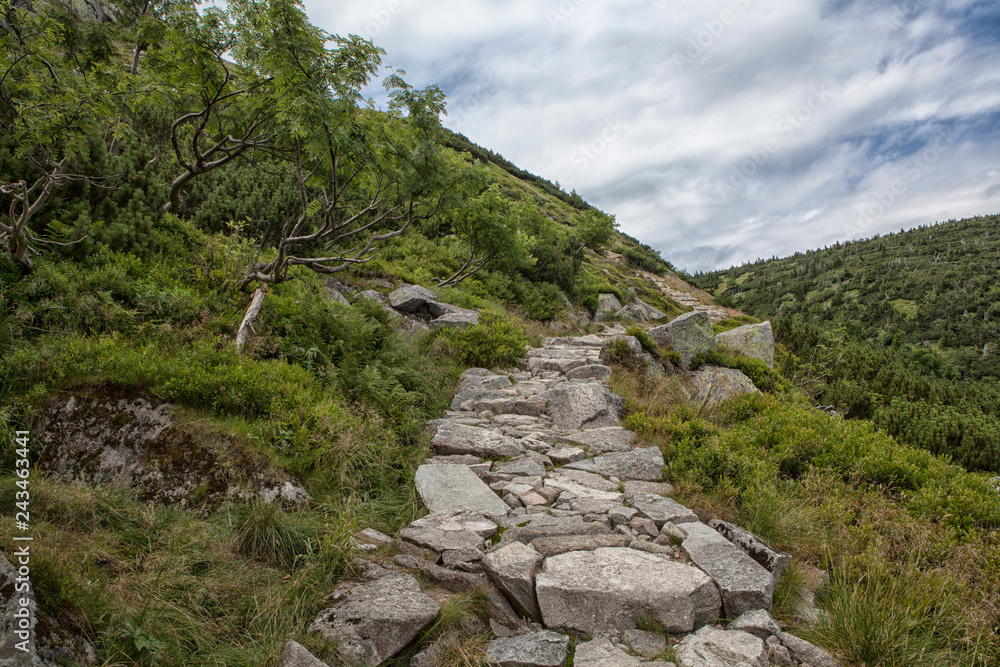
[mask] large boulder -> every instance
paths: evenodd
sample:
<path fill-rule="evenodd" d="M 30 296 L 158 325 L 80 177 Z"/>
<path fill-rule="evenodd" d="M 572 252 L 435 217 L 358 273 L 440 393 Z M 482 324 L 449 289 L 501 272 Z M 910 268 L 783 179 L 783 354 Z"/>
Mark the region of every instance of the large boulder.
<path fill-rule="evenodd" d="M 490 579 L 507 597 L 514 609 L 520 614 L 538 622 L 541 618 L 535 593 L 535 575 L 541 568 L 543 556 L 532 547 L 520 542 L 514 541 L 492 551 L 484 556 L 482 563 L 485 570 Z"/>
<path fill-rule="evenodd" d="M 558 429 L 573 430 L 619 425 L 619 418 L 624 408 L 624 400 L 601 385 L 594 383 L 577 384 L 570 383 L 546 391 L 541 397 L 547 404 L 547 411 L 553 422 L 553 426 Z"/>
<path fill-rule="evenodd" d="M 707 626 L 686 637 L 676 646 L 675 651 L 679 667 L 731 667 L 738 665 L 749 667 L 765 667 L 768 652 L 765 643 L 760 639 L 746 632 L 725 630 Z"/>
<path fill-rule="evenodd" d="M 738 396 L 749 393 L 760 393 L 753 381 L 740 370 L 715 366 L 703 366 L 693 373 L 688 380 L 691 387 L 691 400 L 700 406 L 708 408 L 714 408 Z"/>
<path fill-rule="evenodd" d="M 616 313 L 622 309 L 622 305 L 616 295 L 612 293 L 600 293 L 598 296 L 598 305 L 594 317 L 594 322 L 600 322 L 610 319 Z"/>
<path fill-rule="evenodd" d="M 647 615 L 662 624 L 668 632 L 687 633 L 717 618 L 720 607 L 719 593 L 711 579 L 698 569 L 658 555 L 625 548 L 602 548 L 592 551 L 568 552 L 546 559 L 542 572 L 536 576 L 536 592 L 544 624 L 547 628 L 590 633 L 600 629 L 616 629 L 622 631 L 635 628 L 635 615 Z"/>
<path fill-rule="evenodd" d="M 409 574 L 373 568 L 375 578 L 359 584 L 345 584 L 340 586 L 327 598 L 334 605 L 319 614 L 309 628 L 336 644 L 342 659 L 349 664 L 369 666 L 378 665 L 391 658 L 435 621 L 440 609 L 437 603 L 422 592 L 419 583 Z"/>
<path fill-rule="evenodd" d="M 770 610 L 775 579 L 767 570 L 713 529 L 700 522 L 683 523 L 682 530 L 688 534 L 681 545 L 696 565 L 713 578 L 721 593 L 725 617 L 734 619 L 746 612 L 756 609 Z"/>
<path fill-rule="evenodd" d="M 415 485 L 424 504 L 433 512 L 453 510 L 469 510 L 491 516 L 505 516 L 509 508 L 471 469 L 464 465 L 446 464 L 426 464 L 420 466 L 415 475 Z"/>
<path fill-rule="evenodd" d="M 407 284 L 390 293 L 388 297 L 389 305 L 395 309 L 404 312 L 418 314 L 430 314 L 430 302 L 436 302 L 437 296 L 433 291 L 421 286 Z"/>
<path fill-rule="evenodd" d="M 446 455 L 470 454 L 484 458 L 513 457 L 524 453 L 524 447 L 516 439 L 506 436 L 495 430 L 466 425 L 455 422 L 447 421 L 438 424 L 431 445 L 436 454 Z"/>
<path fill-rule="evenodd" d="M 747 325 L 721 333 L 716 335 L 715 339 L 718 346 L 732 349 L 745 355 L 765 362 L 772 368 L 774 364 L 774 341 L 771 323 L 767 322 Z"/>
<path fill-rule="evenodd" d="M 168 402 L 116 388 L 92 387 L 56 395 L 43 409 L 35 437 L 42 450 L 38 465 L 42 472 L 61 481 L 130 489 L 140 499 L 183 505 L 214 505 L 222 501 L 260 499 L 270 502 L 277 500 L 290 505 L 302 505 L 309 501 L 309 495 L 295 479 L 253 451 L 249 443 L 228 431 L 190 422 Z"/>
<path fill-rule="evenodd" d="M 701 353 L 716 351 L 716 344 L 713 326 L 709 314 L 700 310 L 683 314 L 666 324 L 650 330 L 649 335 L 656 344 L 663 348 L 670 348 L 679 355 L 682 366 L 689 367 L 694 357 Z"/>
<path fill-rule="evenodd" d="M 497 638 L 491 641 L 487 648 L 487 661 L 491 666 L 504 667 L 563 667 L 567 662 L 570 637 L 550 631 L 543 631 L 508 637 Z"/>

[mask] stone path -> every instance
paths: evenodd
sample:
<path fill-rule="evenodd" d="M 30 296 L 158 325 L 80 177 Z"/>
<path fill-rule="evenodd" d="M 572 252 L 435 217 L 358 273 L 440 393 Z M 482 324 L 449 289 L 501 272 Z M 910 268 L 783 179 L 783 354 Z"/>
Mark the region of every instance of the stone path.
<path fill-rule="evenodd" d="M 601 360 L 601 350 L 613 334 L 547 339 L 543 347 L 529 350 L 523 370 L 507 375 L 471 368 L 463 374 L 450 410 L 429 425 L 433 430 L 432 457 L 416 471 L 416 488 L 430 513 L 401 531 L 397 544 L 402 553 L 385 567 L 371 565 L 363 582 L 342 586 L 328 599 L 335 604 L 317 617 L 312 629 L 340 641 L 349 664 L 380 664 L 434 622 L 438 606 L 406 571 L 419 571 L 424 580 L 449 591 L 478 590 L 487 593 L 494 639 L 487 650 L 491 664 L 523 667 L 567 664 L 572 636 L 590 639 L 575 644 L 575 666 L 668 664 L 662 657 L 667 646 L 663 635 L 638 629 L 656 627 L 678 641 L 673 652 L 680 667 L 764 667 L 768 665 L 837 665 L 836 661 L 820 649 L 784 633 L 769 614 L 775 582 L 788 563 L 788 556 L 773 551 L 760 539 L 727 523 L 706 524 L 671 496 L 672 486 L 662 480 L 663 455 L 619 424 L 624 402 L 602 384 L 612 372 Z M 361 538 L 375 545 L 393 539 L 368 530 Z M 413 658 L 412 665 L 435 665 L 428 652 Z"/>

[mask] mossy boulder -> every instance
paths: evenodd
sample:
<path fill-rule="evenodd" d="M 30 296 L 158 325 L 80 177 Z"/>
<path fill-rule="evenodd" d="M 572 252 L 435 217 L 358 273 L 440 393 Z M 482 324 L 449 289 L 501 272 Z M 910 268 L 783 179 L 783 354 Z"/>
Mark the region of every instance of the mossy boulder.
<path fill-rule="evenodd" d="M 295 505 L 306 503 L 310 496 L 297 481 L 262 455 L 251 450 L 246 440 L 188 412 L 180 411 L 170 403 L 121 388 L 102 386 L 79 389 L 54 396 L 44 409 L 35 433 L 41 449 L 38 468 L 45 474 L 60 481 L 132 489 L 139 499 L 182 505 L 214 505 L 226 500 L 247 500 L 255 498 Z"/>
<path fill-rule="evenodd" d="M 762 323 L 746 325 L 724 332 L 717 334 L 715 338 L 717 346 L 724 349 L 730 349 L 764 362 L 773 369 L 774 363 L 774 338 L 770 321 Z"/>

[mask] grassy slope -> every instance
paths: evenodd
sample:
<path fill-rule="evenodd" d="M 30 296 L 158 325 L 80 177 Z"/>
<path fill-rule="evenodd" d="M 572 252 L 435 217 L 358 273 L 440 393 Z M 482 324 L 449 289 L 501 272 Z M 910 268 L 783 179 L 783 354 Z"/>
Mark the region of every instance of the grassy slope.
<path fill-rule="evenodd" d="M 323 597 L 351 567 L 350 533 L 366 525 L 393 532 L 417 514 L 419 506 L 409 482 L 426 449 L 420 437 L 424 419 L 440 413 L 462 362 L 487 364 L 476 353 L 497 348 L 497 331 L 480 340 L 400 339 L 372 312 L 360 315 L 327 303 L 322 282 L 310 273 L 273 290 L 246 355 L 238 357 L 228 348 L 247 297 L 233 288 L 234 260 L 253 248 L 236 235 L 204 234 L 182 223 L 168 221 L 161 253 L 144 259 L 105 250 L 81 262 L 48 256 L 27 281 L 3 281 L 6 324 L 15 337 L 0 367 L 5 402 L 0 410 L 5 441 L 13 429 L 29 427 L 47 395 L 79 383 L 109 382 L 175 401 L 189 418 L 229 432 L 303 479 L 316 501 L 307 511 L 291 513 L 261 505 L 179 509 L 138 502 L 125 491 L 74 487 L 34 477 L 35 587 L 47 616 L 95 641 L 105 665 L 270 665 L 290 637 L 323 654 L 329 649 L 305 632 Z M 896 615 L 883 657 L 868 659 L 858 652 L 874 644 L 877 618 L 859 628 L 819 627 L 812 636 L 856 665 L 994 664 L 997 626 L 997 499 L 984 480 L 871 431 L 815 412 L 793 394 L 745 400 L 711 416 L 669 400 L 674 390 L 619 373 L 614 385 L 628 400 L 628 425 L 665 450 L 670 478 L 702 515 L 737 519 L 811 564 L 835 572 L 828 604 L 834 623 L 853 621 L 867 609 Z M 413 235 L 386 251 L 386 258 L 339 278 L 361 289 L 387 279 L 426 282 L 456 262 L 455 248 Z M 625 294 L 630 285 L 648 302 L 673 315 L 683 308 L 653 292 L 649 283 L 625 264 L 589 253 L 584 268 L 592 288 Z M 468 626 L 480 608 L 477 599 L 459 596 L 445 600 L 448 613 L 427 639 Z M 559 224 L 571 224 L 573 208 L 500 172 L 498 177 L 509 191 L 535 197 Z M 500 311 L 505 306 L 474 280 L 442 294 L 454 303 Z M 484 642 L 477 636 L 451 646 L 452 664 L 479 664 Z M 0 478 L 1 532 L 12 532 L 13 479 Z M 789 622 L 797 587 L 793 576 L 779 594 L 779 608 Z M 914 662 L 906 642 L 927 641 L 935 661 Z M 518 326 L 535 335 L 548 331 L 546 325 L 523 321 Z M 634 247 L 629 238 L 617 237 L 612 249 Z M 902 572 L 906 587 L 892 584 Z"/>

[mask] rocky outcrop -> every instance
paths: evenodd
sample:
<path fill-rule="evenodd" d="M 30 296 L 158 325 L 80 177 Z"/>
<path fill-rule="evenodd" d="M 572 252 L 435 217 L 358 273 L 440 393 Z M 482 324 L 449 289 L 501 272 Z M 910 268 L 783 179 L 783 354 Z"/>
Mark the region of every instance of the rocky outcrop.
<path fill-rule="evenodd" d="M 751 324 L 727 331 L 716 335 L 715 339 L 717 344 L 720 348 L 727 348 L 748 356 L 765 362 L 770 367 L 774 367 L 774 339 L 770 321 L 757 324 Z"/>
<path fill-rule="evenodd" d="M 567 384 L 548 390 L 541 397 L 547 404 L 547 410 L 555 427 L 560 429 L 575 430 L 608 426 L 617 426 L 619 418 L 624 407 L 624 400 L 597 383 Z"/>
<path fill-rule="evenodd" d="M 683 367 L 689 367 L 693 359 L 699 354 L 715 351 L 716 347 L 715 335 L 711 320 L 707 313 L 699 311 L 693 311 L 679 316 L 667 324 L 655 328 L 649 331 L 649 335 L 656 344 L 665 349 L 671 349 L 679 355 Z"/>
<path fill-rule="evenodd" d="M 75 390 L 55 396 L 43 410 L 36 432 L 37 441 L 42 449 L 38 467 L 44 474 L 61 481 L 132 489 L 140 499 L 183 505 L 214 505 L 226 500 L 262 500 L 298 506 L 309 501 L 309 494 L 295 479 L 259 455 L 253 454 L 245 442 L 228 432 L 197 422 L 166 401 L 138 396 L 133 391 L 103 386 Z"/>
<path fill-rule="evenodd" d="M 309 629 L 337 644 L 337 650 L 343 660 L 352 665 L 376 666 L 393 657 L 434 621 L 440 609 L 437 603 L 422 592 L 419 583 L 410 575 L 400 572 L 395 572 L 372 566 L 366 582 L 341 585 L 326 599 L 334 605 L 319 613 Z"/>
<path fill-rule="evenodd" d="M 629 304 L 625 306 L 615 313 L 614 318 L 620 320 L 627 321 L 648 322 L 664 319 L 668 316 L 661 311 L 653 307 L 637 298 L 633 298 Z"/>
<path fill-rule="evenodd" d="M 505 515 L 509 509 L 505 503 L 491 491 L 489 487 L 465 465 L 434 464 L 425 464 L 418 468 L 415 478 L 415 484 L 422 501 L 432 512 L 458 510 L 467 510 L 482 513 L 486 515 Z"/>

